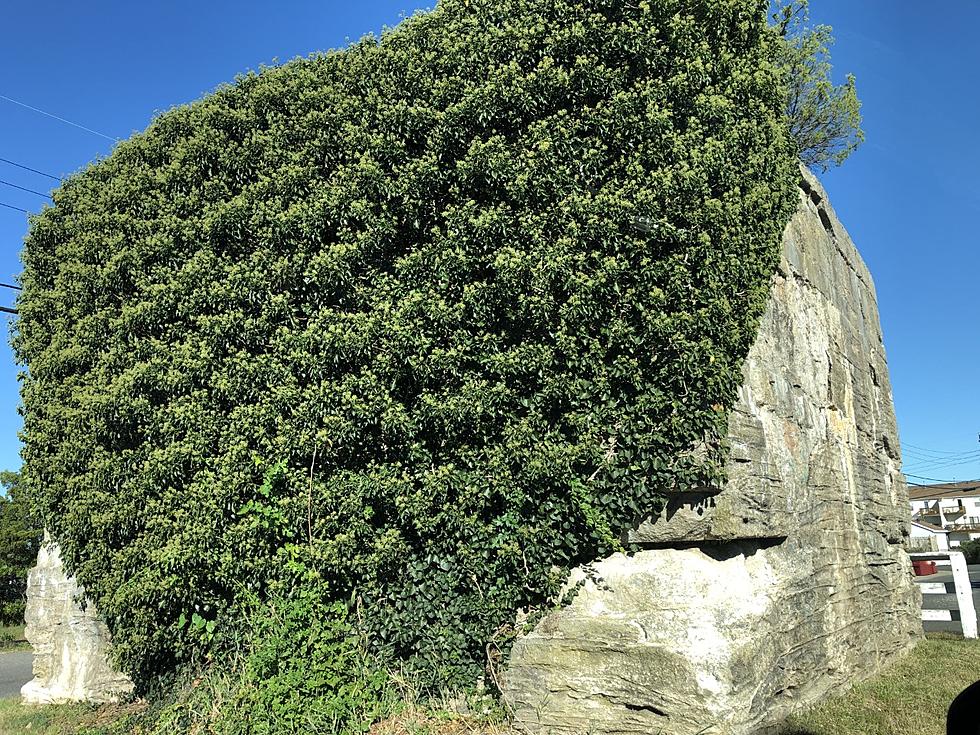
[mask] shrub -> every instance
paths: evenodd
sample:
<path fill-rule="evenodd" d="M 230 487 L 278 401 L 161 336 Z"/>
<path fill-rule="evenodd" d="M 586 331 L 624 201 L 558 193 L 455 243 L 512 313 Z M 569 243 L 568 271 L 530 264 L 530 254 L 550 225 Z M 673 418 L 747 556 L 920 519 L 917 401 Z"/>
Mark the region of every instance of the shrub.
<path fill-rule="evenodd" d="M 963 552 L 967 564 L 980 564 L 980 540 L 970 540 L 960 544 L 957 550 Z"/>
<path fill-rule="evenodd" d="M 366 732 L 374 721 L 390 713 L 395 704 L 387 674 L 366 651 L 365 642 L 348 616 L 348 606 L 322 596 L 314 583 L 291 598 L 275 598 L 262 604 L 255 599 L 243 622 L 242 641 L 231 660 L 189 669 L 194 675 L 182 683 L 180 677 L 154 700 L 158 706 L 145 713 L 138 731 L 160 733 L 205 731 L 217 735 L 304 735 L 308 733 L 334 733 L 344 735 Z"/>
<path fill-rule="evenodd" d="M 796 201 L 797 166 L 781 108 L 784 96 L 764 3 L 758 0 L 443 0 L 435 10 L 349 48 L 248 75 L 192 105 L 172 110 L 55 192 L 55 205 L 31 220 L 14 345 L 23 366 L 25 473 L 67 562 L 108 620 L 121 664 L 140 681 L 236 639 L 248 599 L 300 595 L 312 577 L 337 601 L 355 600 L 374 656 L 403 661 L 433 686 L 471 684 L 484 666 L 485 647 L 522 607 L 538 605 L 554 593 L 569 567 L 622 547 L 628 529 L 660 507 L 667 493 L 720 481 L 727 419 L 779 255 L 780 236 Z"/>
<path fill-rule="evenodd" d="M 299 598 L 271 604 L 257 625 L 252 649 L 246 663 L 241 692 L 231 704 L 226 719 L 237 733 L 256 734 L 282 732 L 322 732 L 343 733 L 364 731 L 384 710 L 388 678 L 384 671 L 371 665 L 358 632 L 349 619 L 346 606 L 339 602 L 326 605 L 314 594 L 303 594 Z"/>

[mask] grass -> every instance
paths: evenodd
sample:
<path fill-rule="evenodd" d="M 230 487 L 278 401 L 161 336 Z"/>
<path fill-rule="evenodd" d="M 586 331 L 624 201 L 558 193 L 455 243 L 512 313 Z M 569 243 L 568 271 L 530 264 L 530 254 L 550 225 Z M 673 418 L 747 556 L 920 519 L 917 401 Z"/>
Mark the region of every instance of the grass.
<path fill-rule="evenodd" d="M 778 735 L 944 735 L 946 709 L 957 694 L 980 677 L 980 642 L 948 637 L 932 636 L 920 643 L 914 652 L 872 680 L 858 685 L 848 692 L 794 717 Z M 146 705 L 142 703 L 114 706 L 64 705 L 44 707 L 28 707 L 15 700 L 0 700 L 0 733 L 7 735 L 22 733 L 33 735 L 96 735 L 129 732 Z M 411 708 L 373 727 L 370 735 L 507 735 L 506 726 L 429 710 Z"/>
<path fill-rule="evenodd" d="M 24 636 L 24 624 L 13 626 L 9 625 L 5 626 L 0 626 L 0 652 L 15 650 L 28 650 L 30 647 Z"/>
<path fill-rule="evenodd" d="M 945 720 L 947 708 L 960 691 L 980 679 L 980 642 L 940 636 L 931 636 L 919 644 L 913 653 L 875 678 L 858 685 L 848 692 L 795 717 L 781 735 L 945 735 Z"/>
<path fill-rule="evenodd" d="M 36 735 L 64 735 L 77 732 L 81 720 L 91 715 L 92 708 L 84 705 L 63 705 L 47 707 L 31 707 L 23 705 L 16 699 L 0 699 L 0 733 L 11 735 L 22 733 Z"/>

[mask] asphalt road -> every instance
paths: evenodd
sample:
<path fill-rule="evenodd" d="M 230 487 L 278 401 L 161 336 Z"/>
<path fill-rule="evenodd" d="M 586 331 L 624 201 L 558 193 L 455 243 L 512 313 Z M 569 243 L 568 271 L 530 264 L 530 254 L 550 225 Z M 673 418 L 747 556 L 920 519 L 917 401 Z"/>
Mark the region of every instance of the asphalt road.
<path fill-rule="evenodd" d="M 937 574 L 920 577 L 916 577 L 916 581 L 931 582 L 952 582 L 952 573 L 948 571 L 949 567 L 938 567 Z M 968 572 L 971 580 L 971 584 L 974 589 L 980 588 L 980 565 L 968 565 Z"/>
<path fill-rule="evenodd" d="M 974 605 L 980 625 L 980 565 L 967 565 L 973 593 Z M 923 621 L 923 627 L 926 632 L 939 632 L 962 633 L 962 628 L 959 622 Z M 936 574 L 919 577 L 915 577 L 916 582 L 942 582 L 952 584 L 953 579 L 948 567 L 941 566 Z"/>
<path fill-rule="evenodd" d="M 0 653 L 0 698 L 11 698 L 19 696 L 21 687 L 33 678 L 32 666 L 33 660 L 33 653 L 29 651 L 19 652 Z"/>

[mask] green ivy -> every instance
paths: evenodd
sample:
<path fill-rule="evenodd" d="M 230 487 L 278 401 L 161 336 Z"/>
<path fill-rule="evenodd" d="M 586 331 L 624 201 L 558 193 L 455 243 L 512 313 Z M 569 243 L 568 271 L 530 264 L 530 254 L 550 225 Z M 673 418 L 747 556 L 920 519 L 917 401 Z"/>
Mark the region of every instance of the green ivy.
<path fill-rule="evenodd" d="M 141 682 L 235 638 L 248 598 L 299 595 L 309 585 L 326 585 L 335 601 L 353 600 L 374 656 L 403 663 L 434 686 L 472 684 L 485 665 L 486 646 L 522 609 L 540 605 L 557 591 L 569 568 L 621 547 L 628 529 L 660 508 L 667 494 L 720 481 L 727 419 L 778 259 L 781 234 L 796 201 L 796 168 L 764 0 L 442 0 L 435 10 L 349 48 L 250 74 L 194 104 L 169 111 L 98 163 L 68 180 L 30 227 L 14 344 L 23 374 L 25 476 L 69 565 L 108 620 L 120 663 Z"/>

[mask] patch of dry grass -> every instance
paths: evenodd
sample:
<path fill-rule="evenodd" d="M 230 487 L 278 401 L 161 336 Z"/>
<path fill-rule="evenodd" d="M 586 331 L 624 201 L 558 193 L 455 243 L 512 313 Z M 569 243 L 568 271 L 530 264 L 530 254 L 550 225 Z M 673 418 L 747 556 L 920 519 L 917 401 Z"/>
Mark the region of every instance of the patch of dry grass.
<path fill-rule="evenodd" d="M 514 735 L 514 731 L 507 725 L 471 715 L 464 715 L 443 711 L 408 708 L 397 715 L 375 724 L 369 731 L 369 735 Z"/>
<path fill-rule="evenodd" d="M 72 704 L 41 706 L 24 705 L 17 699 L 0 699 L 0 732 L 4 735 L 83 735 L 98 733 L 104 728 L 117 723 L 146 709 L 145 701 L 122 705 L 106 705 L 100 706 L 81 704 Z"/>

